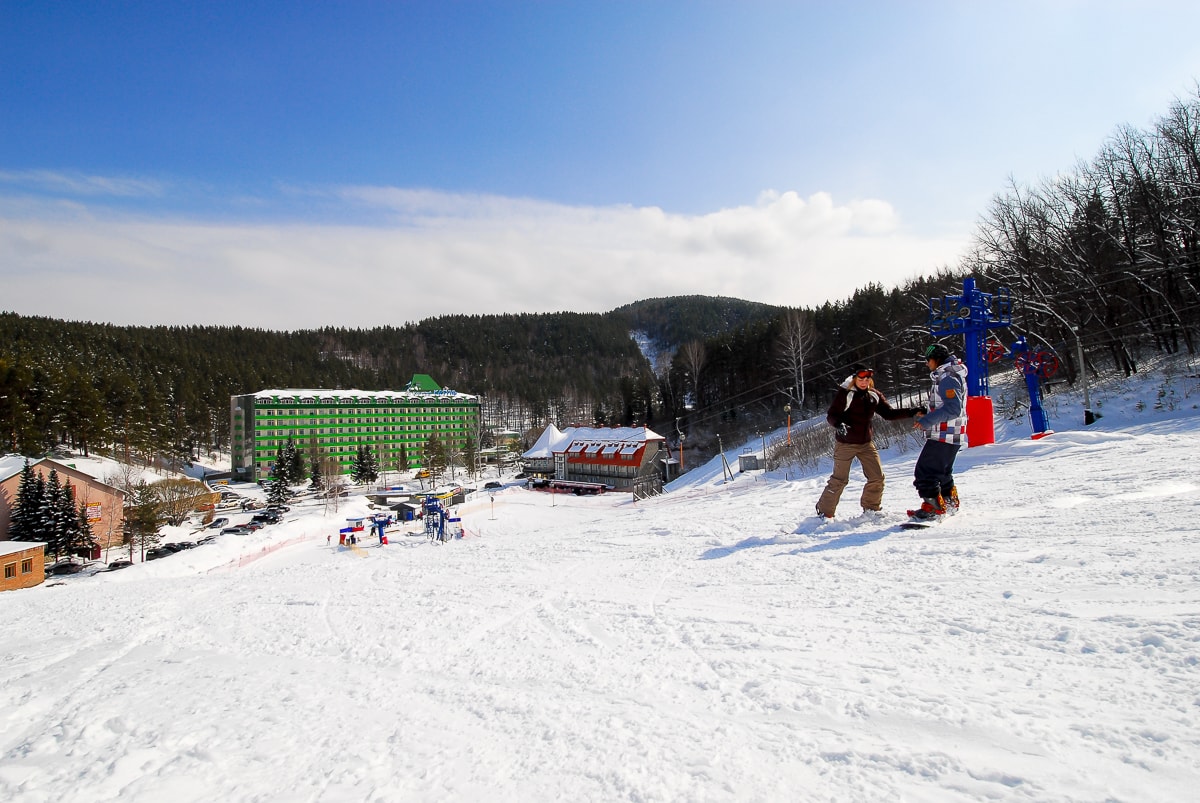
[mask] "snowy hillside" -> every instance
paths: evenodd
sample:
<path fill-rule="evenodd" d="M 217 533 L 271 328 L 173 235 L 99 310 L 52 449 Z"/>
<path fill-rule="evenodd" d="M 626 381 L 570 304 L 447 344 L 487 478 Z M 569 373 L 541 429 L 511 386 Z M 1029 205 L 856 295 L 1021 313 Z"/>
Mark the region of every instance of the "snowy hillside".
<path fill-rule="evenodd" d="M 335 513 L 296 504 L 285 523 L 126 569 L 0 595 L 0 799 L 7 801 L 782 800 L 1188 801 L 1200 786 L 1200 487 L 1190 468 L 1200 450 L 1200 397 L 1193 381 L 1173 384 L 1177 398 L 1155 410 L 1156 384 L 1105 401 L 1104 418 L 1087 429 L 1064 407 L 1050 437 L 1034 442 L 1015 424 L 1001 443 L 969 450 L 958 460 L 963 512 L 935 529 L 910 533 L 894 526 L 914 497 L 910 483 L 915 453 L 885 455 L 887 521 L 856 520 L 861 474 L 854 474 L 835 523 L 818 529 L 808 517 L 829 468 L 801 478 L 748 473 L 724 482 L 719 469 L 697 469 L 661 498 L 551 496 L 512 485 L 459 508 L 467 535 L 442 546 L 393 530 L 390 545 L 343 549 L 325 538 L 366 506 L 356 499 Z"/>

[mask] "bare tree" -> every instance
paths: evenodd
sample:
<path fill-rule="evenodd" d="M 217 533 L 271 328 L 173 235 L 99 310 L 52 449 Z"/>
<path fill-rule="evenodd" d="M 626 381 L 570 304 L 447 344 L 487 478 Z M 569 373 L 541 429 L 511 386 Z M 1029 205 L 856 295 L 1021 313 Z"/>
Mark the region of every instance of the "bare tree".
<path fill-rule="evenodd" d="M 319 485 L 324 496 L 326 513 L 332 512 L 337 513 L 340 497 L 343 490 L 343 474 L 340 465 L 337 460 L 327 454 L 317 454 L 312 458 L 316 473 L 319 478 Z"/>
<path fill-rule="evenodd" d="M 805 370 L 811 360 L 818 335 L 811 316 L 808 312 L 798 309 L 787 310 L 782 319 L 782 326 L 780 334 L 778 363 L 785 373 L 789 384 L 788 395 L 801 408 L 806 407 Z"/>
<path fill-rule="evenodd" d="M 680 353 L 683 359 L 685 366 L 691 375 L 693 382 L 694 401 L 696 405 L 700 406 L 700 393 L 699 376 L 706 362 L 706 351 L 704 343 L 698 339 L 683 344 L 680 348 Z"/>
<path fill-rule="evenodd" d="M 169 525 L 176 526 L 181 525 L 192 510 L 206 503 L 214 503 L 220 496 L 213 493 L 202 483 L 194 479 L 170 478 L 155 483 L 151 486 L 159 504 L 160 515 Z"/>

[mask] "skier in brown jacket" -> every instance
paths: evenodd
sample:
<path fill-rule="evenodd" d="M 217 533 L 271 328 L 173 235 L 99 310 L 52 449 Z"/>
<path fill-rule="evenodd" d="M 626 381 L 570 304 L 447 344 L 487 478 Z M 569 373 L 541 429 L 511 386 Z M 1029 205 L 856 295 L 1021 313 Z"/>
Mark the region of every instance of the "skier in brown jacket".
<path fill-rule="evenodd" d="M 821 496 L 816 504 L 817 515 L 825 520 L 833 518 L 842 493 L 848 482 L 852 463 L 857 457 L 867 481 L 860 500 L 864 512 L 880 512 L 884 486 L 884 476 L 878 452 L 873 442 L 873 419 L 876 414 L 886 420 L 908 418 L 925 411 L 922 407 L 907 409 L 893 409 L 882 394 L 874 386 L 872 369 L 856 367 L 853 372 L 839 388 L 827 412 L 827 421 L 836 431 L 836 442 L 833 454 L 834 469 Z"/>

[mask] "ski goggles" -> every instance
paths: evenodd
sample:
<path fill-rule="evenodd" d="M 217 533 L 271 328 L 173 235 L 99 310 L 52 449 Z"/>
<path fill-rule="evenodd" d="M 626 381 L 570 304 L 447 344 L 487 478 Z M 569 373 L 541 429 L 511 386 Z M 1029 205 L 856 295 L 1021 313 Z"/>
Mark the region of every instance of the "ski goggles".
<path fill-rule="evenodd" d="M 868 379 L 873 377 L 873 370 L 869 369 L 865 369 L 858 371 L 855 375 L 856 378 L 864 379 Z"/>

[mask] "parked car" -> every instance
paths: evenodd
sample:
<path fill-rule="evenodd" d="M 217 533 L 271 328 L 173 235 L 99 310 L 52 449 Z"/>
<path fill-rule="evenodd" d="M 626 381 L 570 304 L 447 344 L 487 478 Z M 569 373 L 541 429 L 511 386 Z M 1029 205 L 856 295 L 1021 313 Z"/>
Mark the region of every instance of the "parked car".
<path fill-rule="evenodd" d="M 59 575 L 74 574 L 80 572 L 84 568 L 83 564 L 71 562 L 65 562 L 52 565 L 45 570 L 45 574 L 50 575 Z"/>
<path fill-rule="evenodd" d="M 127 568 L 133 565 L 129 560 L 116 560 L 111 562 L 103 569 L 100 571 L 108 572 L 115 571 Z"/>
<path fill-rule="evenodd" d="M 174 554 L 175 550 L 170 549 L 163 546 L 151 548 L 146 554 L 146 560 L 149 561 L 154 560 Z"/>
<path fill-rule="evenodd" d="M 221 517 L 213 520 L 208 526 L 208 528 L 213 529 L 218 529 L 228 525 L 229 519 L 225 517 Z"/>
<path fill-rule="evenodd" d="M 243 526 L 239 525 L 226 528 L 221 531 L 221 534 L 240 535 L 246 534 L 252 531 Z"/>
<path fill-rule="evenodd" d="M 217 540 L 220 534 L 212 534 L 199 539 L 196 543 L 197 546 L 207 544 Z"/>
<path fill-rule="evenodd" d="M 503 487 L 501 483 L 497 481 L 488 481 L 484 486 L 485 489 L 498 489 Z"/>
<path fill-rule="evenodd" d="M 431 474 L 427 469 L 422 469 L 415 473 L 415 478 L 422 479 L 430 478 Z"/>
<path fill-rule="evenodd" d="M 253 532 L 263 528 L 263 523 L 252 521 L 245 524 L 241 525 L 242 529 L 246 530 L 248 532 Z"/>

